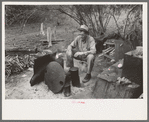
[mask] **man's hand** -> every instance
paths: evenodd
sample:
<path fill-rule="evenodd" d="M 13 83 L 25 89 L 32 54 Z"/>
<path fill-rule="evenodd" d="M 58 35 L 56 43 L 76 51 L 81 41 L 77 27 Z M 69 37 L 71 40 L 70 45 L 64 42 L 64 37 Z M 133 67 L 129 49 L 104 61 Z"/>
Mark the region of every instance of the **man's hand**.
<path fill-rule="evenodd" d="M 83 52 L 76 52 L 74 55 L 74 57 L 76 57 L 80 55 L 83 55 L 85 53 Z"/>

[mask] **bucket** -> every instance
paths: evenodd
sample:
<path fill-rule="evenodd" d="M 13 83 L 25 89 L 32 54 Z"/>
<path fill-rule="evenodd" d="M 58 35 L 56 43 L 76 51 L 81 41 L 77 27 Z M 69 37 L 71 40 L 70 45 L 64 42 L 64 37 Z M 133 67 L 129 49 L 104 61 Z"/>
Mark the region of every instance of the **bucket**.
<path fill-rule="evenodd" d="M 79 69 L 77 67 L 73 67 L 71 68 L 70 69 L 71 76 L 72 84 L 72 85 L 76 87 L 80 87 L 80 82 L 79 73 Z"/>

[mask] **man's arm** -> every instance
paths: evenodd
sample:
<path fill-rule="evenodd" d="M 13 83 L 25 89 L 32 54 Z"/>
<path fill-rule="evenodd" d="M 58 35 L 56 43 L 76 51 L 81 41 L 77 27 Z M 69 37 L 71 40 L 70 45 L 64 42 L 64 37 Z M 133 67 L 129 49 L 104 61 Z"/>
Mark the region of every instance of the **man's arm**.
<path fill-rule="evenodd" d="M 78 37 L 76 37 L 74 41 L 68 46 L 67 51 L 66 53 L 71 56 L 72 54 L 72 48 L 74 48 L 78 45 L 77 44 Z"/>
<path fill-rule="evenodd" d="M 90 50 L 83 53 L 86 55 L 91 54 L 95 54 L 96 52 L 95 41 L 93 37 L 91 37 L 90 44 Z"/>
<path fill-rule="evenodd" d="M 67 50 L 72 50 L 72 46 L 70 45 L 68 45 Z"/>
<path fill-rule="evenodd" d="M 70 49 L 75 48 L 77 46 L 77 42 L 79 37 L 76 37 L 72 43 L 71 41 L 71 44 L 67 47 Z"/>

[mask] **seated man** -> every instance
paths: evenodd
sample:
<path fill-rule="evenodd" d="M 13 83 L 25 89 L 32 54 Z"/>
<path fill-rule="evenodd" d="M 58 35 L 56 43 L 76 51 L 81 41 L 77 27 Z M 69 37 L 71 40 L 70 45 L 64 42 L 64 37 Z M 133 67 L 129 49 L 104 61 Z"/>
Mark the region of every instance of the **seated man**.
<path fill-rule="evenodd" d="M 77 59 L 78 60 L 87 61 L 87 65 L 88 65 L 87 69 L 87 73 L 85 77 L 82 82 L 84 83 L 88 82 L 91 78 L 91 72 L 94 64 L 95 54 L 96 53 L 95 42 L 94 38 L 89 35 L 88 27 L 85 25 L 81 25 L 81 27 L 79 29 L 80 33 L 70 45 L 68 46 L 66 54 L 67 55 L 66 66 L 69 67 L 73 67 L 74 63 L 73 65 L 73 58 Z"/>

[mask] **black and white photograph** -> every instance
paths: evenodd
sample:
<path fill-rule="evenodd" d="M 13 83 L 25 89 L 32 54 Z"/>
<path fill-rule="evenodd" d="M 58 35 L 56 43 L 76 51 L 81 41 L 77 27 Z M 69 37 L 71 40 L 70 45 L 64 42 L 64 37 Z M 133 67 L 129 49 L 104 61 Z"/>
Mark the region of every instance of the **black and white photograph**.
<path fill-rule="evenodd" d="M 17 115 L 13 115 L 21 112 L 28 113 L 29 107 L 34 106 L 33 109 L 37 114 L 46 108 L 49 109 L 43 112 L 47 113 L 54 104 L 67 108 L 67 103 L 71 104 L 68 110 L 72 109 L 70 113 L 74 110 L 84 112 L 82 117 L 80 114 L 77 119 L 88 119 L 107 120 L 117 118 L 117 120 L 126 120 L 123 118 L 134 120 L 133 116 L 128 116 L 132 114 L 132 110 L 123 112 L 127 114 L 119 118 L 113 113 L 108 118 L 97 116 L 97 111 L 99 111 L 103 114 L 110 114 L 110 110 L 118 112 L 121 108 L 126 110 L 126 105 L 129 109 L 134 108 L 135 116 L 138 120 L 143 119 L 147 119 L 146 111 L 147 109 L 147 68 L 147 3 L 135 2 L 91 2 L 93 3 L 80 2 L 2 2 L 2 32 L 3 40 L 2 44 L 3 62 L 3 78 L 2 82 L 3 102 L 4 119 L 41 119 L 50 120 L 49 118 L 56 119 L 64 118 L 73 119 L 78 117 L 71 115 L 64 116 L 59 118 L 58 115 L 48 117 L 44 115 L 40 118 L 39 115 L 26 118 L 24 118 L 30 115 L 21 115 L 16 118 Z M 83 111 L 84 105 L 94 103 L 93 108 L 97 109 L 92 118 L 85 112 L 90 112 L 91 108 L 85 108 Z M 81 110 L 75 109 L 75 105 L 80 106 Z M 139 119 L 138 113 L 141 113 L 144 112 Z M 15 111 L 11 116 L 12 108 Z M 6 102 L 12 102 L 12 106 Z M 18 110 L 22 107 L 24 111 Z M 45 105 L 42 109 L 40 105 Z M 133 105 L 138 102 L 138 105 Z M 6 114 L 8 110 L 9 115 Z M 28 102 L 24 104 L 23 102 Z"/>

